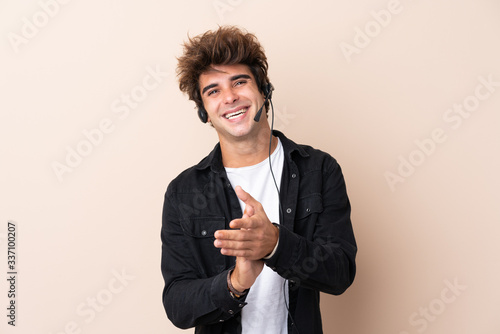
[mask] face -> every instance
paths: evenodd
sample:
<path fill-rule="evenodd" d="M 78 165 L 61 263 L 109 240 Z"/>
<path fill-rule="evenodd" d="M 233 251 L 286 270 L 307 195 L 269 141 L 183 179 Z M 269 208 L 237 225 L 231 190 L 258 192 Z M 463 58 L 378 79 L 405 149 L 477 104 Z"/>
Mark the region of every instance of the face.
<path fill-rule="evenodd" d="M 247 65 L 237 64 L 235 65 L 213 65 L 210 70 L 200 75 L 199 82 L 202 99 L 205 108 L 208 114 L 208 119 L 217 131 L 221 140 L 236 140 L 247 139 L 253 135 L 257 135 L 258 131 L 263 128 L 269 125 L 263 116 L 260 122 L 255 122 L 254 118 L 259 108 L 263 105 L 264 99 L 263 95 L 258 91 L 258 86 L 250 69 Z"/>

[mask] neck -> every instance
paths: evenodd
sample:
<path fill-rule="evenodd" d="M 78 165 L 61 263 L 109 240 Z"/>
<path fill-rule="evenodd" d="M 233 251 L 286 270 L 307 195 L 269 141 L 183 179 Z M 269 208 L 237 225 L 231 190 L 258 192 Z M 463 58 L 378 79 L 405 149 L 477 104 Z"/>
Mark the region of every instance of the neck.
<path fill-rule="evenodd" d="M 245 139 L 238 141 L 232 141 L 220 140 L 220 145 L 222 154 L 222 158 L 224 167 L 236 168 L 255 165 L 267 159 L 269 155 L 269 142 L 271 133 L 269 128 L 267 131 L 260 131 L 258 135 L 249 139 Z M 276 149 L 278 142 L 278 138 L 273 135 L 271 145 L 271 153 Z"/>

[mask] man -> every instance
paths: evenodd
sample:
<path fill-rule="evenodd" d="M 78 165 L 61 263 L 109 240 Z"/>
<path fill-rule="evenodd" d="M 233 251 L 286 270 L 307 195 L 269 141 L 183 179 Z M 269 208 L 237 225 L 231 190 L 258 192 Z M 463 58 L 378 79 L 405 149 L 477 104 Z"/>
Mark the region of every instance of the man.
<path fill-rule="evenodd" d="M 198 164 L 186 170 L 171 182 L 165 195 L 161 235 L 162 241 L 162 272 L 165 282 L 163 301 L 168 318 L 179 328 L 196 327 L 195 333 L 242 333 L 271 334 L 299 333 L 303 334 L 322 333 L 319 293 L 341 294 L 352 284 L 355 274 L 355 257 L 357 248 L 350 220 L 350 206 L 341 170 L 334 157 L 308 146 L 298 145 L 277 131 L 272 132 L 265 117 L 256 117 L 261 107 L 267 112 L 273 88 L 267 75 L 268 63 L 262 47 L 254 36 L 235 27 L 222 27 L 190 39 L 184 46 L 184 53 L 178 60 L 179 87 L 196 103 L 200 119 L 211 124 L 218 134 L 219 142 L 211 153 Z"/>

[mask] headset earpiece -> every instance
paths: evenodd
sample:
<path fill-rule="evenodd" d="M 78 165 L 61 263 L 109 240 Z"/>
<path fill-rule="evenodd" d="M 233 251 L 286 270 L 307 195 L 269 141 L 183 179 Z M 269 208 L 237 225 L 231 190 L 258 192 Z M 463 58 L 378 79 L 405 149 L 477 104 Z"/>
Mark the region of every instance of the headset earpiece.
<path fill-rule="evenodd" d="M 274 87 L 269 81 L 263 88 L 262 90 L 264 94 L 265 98 L 264 102 L 260 109 L 258 111 L 254 119 L 255 122 L 259 122 L 262 112 L 268 100 L 270 100 L 272 97 L 272 92 L 274 91 Z"/>
<path fill-rule="evenodd" d="M 272 91 L 274 91 L 274 87 L 269 81 L 263 88 L 262 90 L 266 99 L 271 99 L 272 97 Z"/>
<path fill-rule="evenodd" d="M 207 123 L 208 119 L 208 114 L 203 106 L 200 106 L 198 109 L 198 116 L 203 123 Z"/>

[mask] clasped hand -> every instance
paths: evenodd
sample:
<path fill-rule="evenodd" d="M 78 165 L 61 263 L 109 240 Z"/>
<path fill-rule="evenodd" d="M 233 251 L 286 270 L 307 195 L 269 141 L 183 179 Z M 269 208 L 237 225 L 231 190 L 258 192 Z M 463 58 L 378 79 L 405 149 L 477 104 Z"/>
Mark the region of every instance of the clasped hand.
<path fill-rule="evenodd" d="M 278 240 L 279 233 L 277 228 L 270 222 L 261 204 L 239 186 L 234 188 L 238 198 L 246 204 L 244 213 L 242 217 L 231 221 L 229 225 L 232 230 L 219 230 L 215 232 L 215 237 L 214 246 L 221 249 L 221 254 L 229 256 L 243 257 L 249 260 L 257 260 L 261 259 L 272 252 Z"/>
<path fill-rule="evenodd" d="M 246 206 L 242 217 L 231 221 L 229 225 L 232 230 L 219 230 L 214 233 L 215 239 L 214 243 L 215 247 L 220 248 L 221 254 L 236 257 L 236 264 L 233 272 L 231 276 L 231 281 L 234 287 L 239 291 L 243 291 L 251 287 L 262 270 L 264 264 L 261 259 L 272 252 L 278 241 L 279 235 L 279 231 L 269 220 L 261 204 L 239 186 L 234 188 L 238 198 L 244 202 Z"/>

